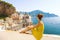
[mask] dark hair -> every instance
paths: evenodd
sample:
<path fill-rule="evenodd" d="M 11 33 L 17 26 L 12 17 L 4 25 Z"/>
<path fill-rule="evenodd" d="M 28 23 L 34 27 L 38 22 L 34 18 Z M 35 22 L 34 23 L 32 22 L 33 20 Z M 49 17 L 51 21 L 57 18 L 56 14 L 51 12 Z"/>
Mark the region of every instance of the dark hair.
<path fill-rule="evenodd" d="M 38 14 L 37 16 L 39 20 L 41 20 L 43 16 L 43 14 Z"/>

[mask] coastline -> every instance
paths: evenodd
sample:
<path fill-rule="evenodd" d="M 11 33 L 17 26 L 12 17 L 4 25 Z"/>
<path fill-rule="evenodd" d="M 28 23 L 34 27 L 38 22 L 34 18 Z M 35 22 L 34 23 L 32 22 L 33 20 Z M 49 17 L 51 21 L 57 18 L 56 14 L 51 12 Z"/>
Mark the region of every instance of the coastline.
<path fill-rule="evenodd" d="M 60 35 L 50 34 L 44 34 L 44 36 L 47 36 L 58 37 L 60 38 Z"/>

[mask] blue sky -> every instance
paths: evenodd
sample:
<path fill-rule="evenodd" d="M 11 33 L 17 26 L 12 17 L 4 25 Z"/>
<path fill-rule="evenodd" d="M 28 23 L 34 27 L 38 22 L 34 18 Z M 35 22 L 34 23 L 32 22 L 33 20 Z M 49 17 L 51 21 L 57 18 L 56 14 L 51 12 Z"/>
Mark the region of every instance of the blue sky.
<path fill-rule="evenodd" d="M 17 11 L 26 11 L 27 12 L 35 10 L 41 10 L 45 12 L 53 13 L 60 16 L 60 0 L 3 0 L 10 3 L 14 5 L 15 6 Z"/>

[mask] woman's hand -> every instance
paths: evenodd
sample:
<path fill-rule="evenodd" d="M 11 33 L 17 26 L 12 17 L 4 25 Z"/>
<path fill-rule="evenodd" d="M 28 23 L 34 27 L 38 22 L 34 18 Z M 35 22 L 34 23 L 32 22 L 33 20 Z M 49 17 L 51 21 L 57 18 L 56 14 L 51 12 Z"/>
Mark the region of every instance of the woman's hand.
<path fill-rule="evenodd" d="M 27 27 L 30 29 L 33 29 L 35 27 L 32 25 Z"/>

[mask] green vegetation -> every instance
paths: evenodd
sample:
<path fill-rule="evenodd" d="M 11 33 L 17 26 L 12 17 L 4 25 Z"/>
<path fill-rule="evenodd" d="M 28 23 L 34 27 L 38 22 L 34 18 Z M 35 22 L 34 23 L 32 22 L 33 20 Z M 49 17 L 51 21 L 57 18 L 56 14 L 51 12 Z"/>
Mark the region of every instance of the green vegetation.
<path fill-rule="evenodd" d="M 16 11 L 15 7 L 11 4 L 7 2 L 3 1 L 0 0 L 0 18 L 4 18 L 7 17 L 16 12 Z"/>

